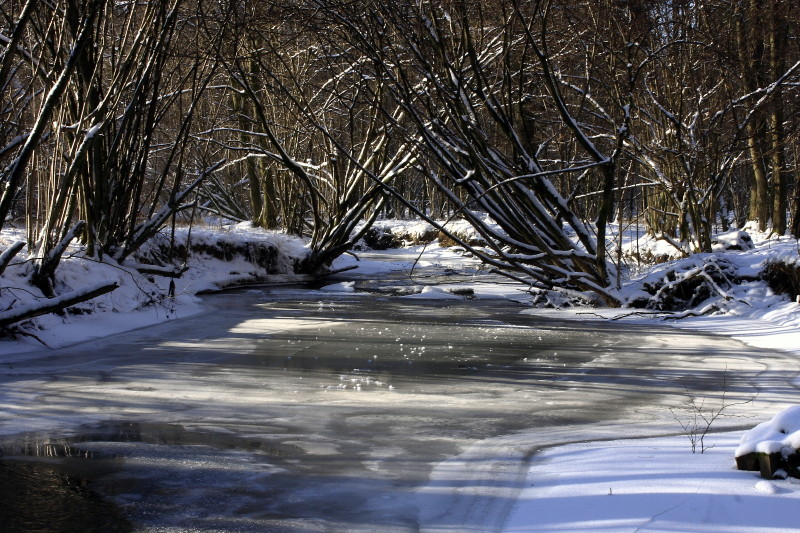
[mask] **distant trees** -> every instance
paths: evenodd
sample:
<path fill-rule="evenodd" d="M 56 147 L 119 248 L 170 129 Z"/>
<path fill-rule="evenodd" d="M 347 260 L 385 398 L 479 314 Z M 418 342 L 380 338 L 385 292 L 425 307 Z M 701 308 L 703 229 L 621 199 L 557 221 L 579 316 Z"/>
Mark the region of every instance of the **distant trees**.
<path fill-rule="evenodd" d="M 788 167 L 791 149 L 784 132 L 786 128 L 797 129 L 781 118 L 788 103 L 786 90 L 795 90 L 799 65 L 796 47 L 793 54 L 784 44 L 789 37 L 788 2 L 743 2 L 683 4 L 663 3 L 642 11 L 638 16 L 651 28 L 637 44 L 650 63 L 643 71 L 644 82 L 633 140 L 634 155 L 644 169 L 641 177 L 657 186 L 646 197 L 649 228 L 687 253 L 710 250 L 712 229 L 755 220 L 763 231 L 769 226 L 778 234 L 786 232 Z"/>
<path fill-rule="evenodd" d="M 32 280 L 51 296 L 59 259 L 71 239 L 81 240 L 89 254 L 123 261 L 177 212 L 192 208 L 310 237 L 310 256 L 303 269 L 322 271 L 382 214 L 402 212 L 428 217 L 459 216 L 471 222 L 490 246 L 472 250 L 501 271 L 533 285 L 593 292 L 607 303 L 618 303 L 613 287 L 620 280 L 618 266 L 609 255 L 608 223 L 632 220 L 687 254 L 710 250 L 712 232 L 754 220 L 761 229 L 800 236 L 800 188 L 797 183 L 800 70 L 800 6 L 789 0 L 646 1 L 642 0 L 559 0 L 425 1 L 253 0 L 140 2 L 8 0 L 0 8 L 0 225 L 25 221 L 35 264 Z"/>
<path fill-rule="evenodd" d="M 642 82 L 635 94 L 635 119 L 632 124 L 632 134 L 626 147 L 637 170 L 636 181 L 647 186 L 642 191 L 642 209 L 649 231 L 673 244 L 677 249 L 687 254 L 711 250 L 711 235 L 716 227 L 727 228 L 731 211 L 742 217 L 742 209 L 747 209 L 731 191 L 743 169 L 745 130 L 740 108 L 736 103 L 742 92 L 719 77 L 720 50 L 715 50 L 713 39 L 723 19 L 719 14 L 667 3 L 636 11 L 638 35 L 632 37 L 633 62 Z"/>
<path fill-rule="evenodd" d="M 748 151 L 753 178 L 750 199 L 749 218 L 758 222 L 760 230 L 765 230 L 770 222 L 775 233 L 782 234 L 787 230 L 787 196 L 789 175 L 787 164 L 791 156 L 787 152 L 786 115 L 791 99 L 787 99 L 787 75 L 797 71 L 798 8 L 795 3 L 785 0 L 748 0 L 734 4 L 734 27 L 736 58 L 741 75 L 740 83 L 746 95 L 752 95 L 744 108 L 750 113 L 745 127 Z M 789 129 L 796 129 L 796 119 Z"/>

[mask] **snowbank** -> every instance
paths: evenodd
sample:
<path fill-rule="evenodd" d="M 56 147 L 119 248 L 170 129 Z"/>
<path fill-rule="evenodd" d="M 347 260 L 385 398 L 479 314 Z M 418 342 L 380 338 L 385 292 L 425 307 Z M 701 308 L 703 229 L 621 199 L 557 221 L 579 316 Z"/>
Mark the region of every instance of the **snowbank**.
<path fill-rule="evenodd" d="M 307 254 L 306 242 L 301 239 L 255 228 L 249 222 L 230 226 L 177 228 L 174 237 L 166 230 L 144 246 L 139 254 L 123 265 L 108 257 L 101 259 L 84 256 L 81 246 L 72 245 L 57 270 L 56 291 L 62 294 L 103 283 L 116 283 L 118 288 L 109 293 L 72 307 L 64 314 L 49 314 L 26 321 L 17 328 L 17 336 L 0 338 L 0 355 L 38 350 L 44 346 L 53 348 L 143 327 L 163 321 L 191 315 L 203 310 L 196 294 L 234 286 L 260 282 L 298 282 L 306 279 L 294 274 L 294 264 Z M 2 276 L 0 291 L 0 309 L 21 308 L 45 301 L 44 296 L 28 282 L 33 268 L 30 259 L 23 250 L 10 264 Z M 4 249 L 25 238 L 20 230 L 4 230 L 0 238 L 0 248 Z M 180 278 L 143 274 L 140 270 L 181 270 L 184 265 L 189 267 Z M 164 260 L 170 250 L 173 258 L 170 262 Z"/>

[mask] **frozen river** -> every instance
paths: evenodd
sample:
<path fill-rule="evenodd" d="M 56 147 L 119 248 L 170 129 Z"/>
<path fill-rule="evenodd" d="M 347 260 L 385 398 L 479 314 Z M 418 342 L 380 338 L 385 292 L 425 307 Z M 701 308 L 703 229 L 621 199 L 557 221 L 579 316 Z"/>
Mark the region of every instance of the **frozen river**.
<path fill-rule="evenodd" d="M 207 313 L 69 348 L 15 358 L 2 365 L 0 427 L 6 497 L 0 519 L 8 531 L 23 531 L 68 509 L 86 508 L 82 515 L 67 519 L 63 531 L 352 531 L 357 532 L 490 531 L 499 529 L 525 477 L 526 459 L 542 447 L 570 441 L 672 432 L 679 429 L 668 408 L 685 399 L 685 386 L 701 396 L 717 396 L 724 380 L 729 398 L 753 396 L 757 378 L 777 394 L 794 376 L 772 370 L 782 363 L 782 355 L 748 348 L 735 341 L 671 329 L 594 321 L 558 321 L 522 315 L 522 305 L 505 299 L 417 300 L 386 292 L 340 293 L 283 288 L 249 289 L 207 297 Z"/>

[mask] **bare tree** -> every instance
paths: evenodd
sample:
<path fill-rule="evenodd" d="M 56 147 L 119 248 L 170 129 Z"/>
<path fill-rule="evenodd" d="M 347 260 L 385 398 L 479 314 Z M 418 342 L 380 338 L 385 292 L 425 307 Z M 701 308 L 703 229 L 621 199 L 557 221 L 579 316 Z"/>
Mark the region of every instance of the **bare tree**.
<path fill-rule="evenodd" d="M 47 136 L 51 125 L 51 118 L 56 111 L 81 59 L 90 45 L 102 0 L 88 0 L 81 5 L 70 3 L 67 7 L 73 10 L 81 9 L 80 20 L 70 26 L 65 17 L 57 16 L 66 6 L 58 5 L 51 16 L 45 15 L 33 31 L 41 37 L 38 44 L 22 42 L 22 31 L 27 26 L 34 26 L 31 21 L 35 4 L 29 1 L 22 10 L 3 54 L 1 71 L 3 75 L 4 92 L 10 90 L 19 93 L 11 101 L 10 109 L 4 110 L 4 116 L 16 112 L 16 120 L 24 121 L 21 110 L 31 111 L 30 128 L 11 139 L 1 152 L 14 155 L 8 166 L 3 168 L 0 177 L 3 187 L 0 203 L 0 228 L 8 217 L 21 188 L 30 163 L 43 138 Z M 27 75 L 46 84 L 42 87 L 35 85 L 33 80 L 21 91 L 8 77 L 10 72 L 22 70 L 20 64 L 13 64 L 20 56 L 33 64 L 33 71 Z M 63 42 L 66 48 L 57 62 L 52 57 L 52 67 L 45 66 L 47 58 L 45 47 L 48 38 Z M 38 105 L 34 99 L 40 99 Z"/>
<path fill-rule="evenodd" d="M 310 242 L 310 255 L 298 268 L 304 272 L 317 273 L 328 267 L 334 259 L 352 247 L 379 214 L 386 197 L 385 187 L 413 163 L 415 158 L 409 143 L 394 141 L 403 137 L 397 131 L 403 112 L 399 107 L 390 108 L 383 81 L 372 76 L 369 62 L 349 55 L 314 26 L 318 21 L 305 21 L 294 11 L 292 22 L 281 17 L 281 13 L 270 12 L 247 20 L 242 26 L 244 43 L 226 63 L 238 116 L 235 125 L 214 130 L 215 135 L 227 131 L 234 136 L 220 142 L 252 164 L 246 166 L 252 196 L 270 188 L 274 196 L 279 188 L 272 180 L 279 171 L 294 190 L 303 191 L 292 199 L 297 210 L 299 203 L 307 214 L 303 219 Z M 281 211 L 285 221 L 288 210 L 284 207 Z"/>
<path fill-rule="evenodd" d="M 594 292 L 611 305 L 620 303 L 608 288 L 611 282 L 605 250 L 605 226 L 610 218 L 620 145 L 626 133 L 626 106 L 620 105 L 600 121 L 608 136 L 599 144 L 582 121 L 588 114 L 580 99 L 565 95 L 557 54 L 553 52 L 550 3 L 519 4 L 493 1 L 489 10 L 476 2 L 452 4 L 401 2 L 378 6 L 372 3 L 313 2 L 319 16 L 335 19 L 340 32 L 337 36 L 371 61 L 377 77 L 383 78 L 411 127 L 397 127 L 421 149 L 420 168 L 465 219 L 469 220 L 490 244 L 491 251 L 472 249 L 482 260 L 534 285 Z M 559 193 L 555 181 L 567 176 L 596 179 L 602 189 L 593 224 L 586 223 L 576 203 Z M 558 140 L 568 139 L 576 149 L 564 158 Z M 486 219 L 485 213 L 503 230 L 498 233 Z"/>

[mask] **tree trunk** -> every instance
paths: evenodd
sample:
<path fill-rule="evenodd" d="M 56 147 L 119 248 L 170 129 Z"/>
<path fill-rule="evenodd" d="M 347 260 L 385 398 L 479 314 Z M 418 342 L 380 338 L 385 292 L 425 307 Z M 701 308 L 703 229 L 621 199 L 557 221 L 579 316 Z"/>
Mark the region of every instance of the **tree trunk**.
<path fill-rule="evenodd" d="M 737 20 L 736 36 L 738 57 L 746 91 L 752 92 L 763 86 L 765 50 L 763 36 L 760 32 L 760 25 L 756 23 L 762 11 L 763 0 L 747 0 Z M 751 188 L 750 209 L 749 216 L 751 220 L 757 220 L 761 231 L 766 229 L 769 217 L 769 199 L 768 180 L 762 142 L 766 133 L 764 121 L 757 116 L 746 125 L 747 144 L 753 179 Z"/>
<path fill-rule="evenodd" d="M 747 141 L 753 178 L 751 189 L 750 208 L 750 219 L 758 221 L 759 230 L 765 231 L 769 220 L 770 205 L 769 198 L 769 185 L 767 173 L 764 164 L 763 152 L 759 142 L 762 132 L 762 128 L 758 128 L 748 125 L 747 130 Z"/>
<path fill-rule="evenodd" d="M 780 86 L 776 91 L 770 106 L 770 160 L 772 183 L 771 191 L 772 201 L 772 220 L 773 230 L 779 235 L 783 235 L 787 228 L 786 214 L 787 206 L 786 196 L 787 192 L 787 178 L 785 170 L 785 146 L 783 96 L 783 91 Z M 775 0 L 771 9 L 768 41 L 770 74 L 772 79 L 778 79 L 784 72 L 786 68 L 786 36 L 788 29 L 785 7 L 780 0 Z"/>

